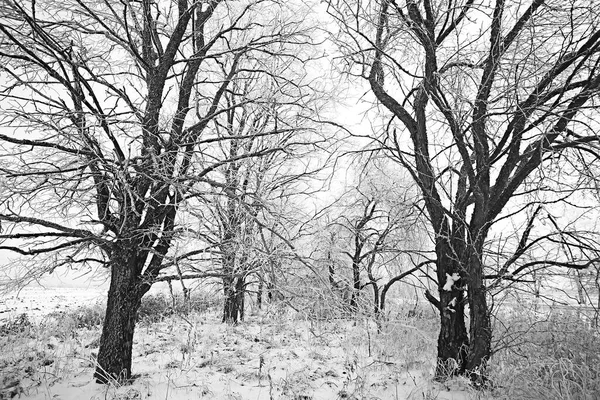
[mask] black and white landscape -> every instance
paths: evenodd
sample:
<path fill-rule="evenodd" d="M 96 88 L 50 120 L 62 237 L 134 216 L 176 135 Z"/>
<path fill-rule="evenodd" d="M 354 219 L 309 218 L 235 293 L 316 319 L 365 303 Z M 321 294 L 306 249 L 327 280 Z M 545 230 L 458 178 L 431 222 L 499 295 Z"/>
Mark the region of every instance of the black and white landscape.
<path fill-rule="evenodd" d="M 600 10 L 590 0 L 323 0 L 0 0 L 0 398 L 57 399 L 600 399 L 600 113 Z"/>

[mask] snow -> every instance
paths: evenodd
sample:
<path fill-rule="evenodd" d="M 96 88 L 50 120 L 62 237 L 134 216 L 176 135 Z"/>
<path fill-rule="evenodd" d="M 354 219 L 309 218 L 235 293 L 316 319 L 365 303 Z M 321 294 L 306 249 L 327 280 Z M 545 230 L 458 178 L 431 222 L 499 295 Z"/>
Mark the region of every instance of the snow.
<path fill-rule="evenodd" d="M 100 328 L 69 328 L 58 319 L 62 313 L 45 318 L 40 315 L 41 310 L 73 309 L 83 302 L 102 301 L 88 292 L 69 291 L 35 292 L 41 296 L 39 301 L 6 302 L 38 315 L 42 327 L 16 337 L 0 336 L 0 370 L 4 377 L 0 381 L 0 388 L 15 382 L 21 399 L 172 399 L 176 400 L 189 399 L 416 399 L 429 398 L 462 400 L 469 398 L 468 386 L 442 386 L 431 382 L 434 364 L 436 331 L 419 326 L 430 322 L 418 320 L 408 323 L 391 321 L 381 334 L 371 321 L 338 319 L 316 321 L 299 314 L 282 311 L 282 305 L 248 316 L 247 321 L 235 326 L 222 324 L 218 310 L 171 316 L 158 323 L 140 322 L 136 329 L 133 352 L 133 383 L 125 385 L 98 385 L 92 379 Z"/>
<path fill-rule="evenodd" d="M 61 311 L 74 310 L 79 307 L 93 304 L 105 301 L 105 292 L 100 288 L 72 288 L 50 287 L 25 287 L 21 291 L 0 297 L 0 321 L 25 313 L 33 320 L 39 319 L 48 314 L 55 311 Z"/>
<path fill-rule="evenodd" d="M 446 282 L 442 289 L 445 291 L 451 291 L 454 284 L 454 283 L 460 279 L 460 275 L 457 273 L 453 273 L 452 275 L 446 274 Z"/>

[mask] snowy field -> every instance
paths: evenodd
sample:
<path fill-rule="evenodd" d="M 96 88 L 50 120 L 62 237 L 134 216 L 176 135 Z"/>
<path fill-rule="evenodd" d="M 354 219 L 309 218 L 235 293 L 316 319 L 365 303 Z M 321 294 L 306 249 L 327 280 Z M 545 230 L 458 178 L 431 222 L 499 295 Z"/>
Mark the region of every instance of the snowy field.
<path fill-rule="evenodd" d="M 0 321 L 9 319 L 19 315 L 25 312 L 32 320 L 39 320 L 52 312 L 74 310 L 82 306 L 87 306 L 98 303 L 104 303 L 106 298 L 106 294 L 104 289 L 100 287 L 78 288 L 42 287 L 27 287 L 18 292 L 14 292 L 0 298 Z"/>
<path fill-rule="evenodd" d="M 325 400 L 334 399 L 365 400 L 436 399 L 440 400 L 543 399 L 600 400 L 600 372 L 596 360 L 600 360 L 600 333 L 582 322 L 579 314 L 558 308 L 552 317 L 543 306 L 540 313 L 506 308 L 505 316 L 510 325 L 496 326 L 496 334 L 506 336 L 505 344 L 516 350 L 495 354 L 491 368 L 493 384 L 489 390 L 477 391 L 463 378 L 453 378 L 442 384 L 432 382 L 437 338 L 437 317 L 426 303 L 416 315 L 408 316 L 408 308 L 397 302 L 389 303 L 394 310 L 379 333 L 371 318 L 341 319 L 321 319 L 310 313 L 293 311 L 283 304 L 267 304 L 260 312 L 249 299 L 246 320 L 235 327 L 220 322 L 220 298 L 213 292 L 194 291 L 192 312 L 172 312 L 172 299 L 163 287 L 144 298 L 133 346 L 133 380 L 126 384 L 99 385 L 92 380 L 98 348 L 105 297 L 104 287 L 37 288 L 27 288 L 3 298 L 0 304 L 0 399 L 116 400 L 127 399 Z"/>
<path fill-rule="evenodd" d="M 462 399 L 488 398 L 468 388 L 467 381 L 455 380 L 446 385 L 431 383 L 436 337 L 430 321 L 417 318 L 407 321 L 391 322 L 380 335 L 371 321 L 364 320 L 340 320 L 316 321 L 280 306 L 271 306 L 266 310 L 255 312 L 237 327 L 221 324 L 218 308 L 138 322 L 134 341 L 133 370 L 136 379 L 129 385 L 97 385 L 92 379 L 101 326 L 82 326 L 77 316 L 84 306 L 102 313 L 104 297 L 100 289 L 70 288 L 27 288 L 17 296 L 8 296 L 2 303 L 4 322 L 13 320 L 25 312 L 33 322 L 12 333 L 0 335 L 2 383 L 1 399 L 17 396 L 22 399 L 264 399 L 322 400 L 335 399 Z"/>

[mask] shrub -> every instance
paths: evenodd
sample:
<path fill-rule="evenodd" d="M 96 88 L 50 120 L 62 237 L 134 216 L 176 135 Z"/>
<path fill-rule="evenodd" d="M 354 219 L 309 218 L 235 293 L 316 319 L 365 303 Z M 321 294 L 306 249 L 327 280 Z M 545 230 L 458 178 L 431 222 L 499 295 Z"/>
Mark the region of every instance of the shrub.
<path fill-rule="evenodd" d="M 559 313 L 552 313 L 542 320 L 535 320 L 535 314 L 529 313 L 513 314 L 504 322 L 521 335 L 515 336 L 512 347 L 504 350 L 495 355 L 492 362 L 495 381 L 504 389 L 500 398 L 511 399 L 585 400 L 600 398 L 600 333 L 590 327 L 573 310 Z"/>
<path fill-rule="evenodd" d="M 41 323 L 40 325 L 48 335 L 64 338 L 74 335 L 75 331 L 82 328 L 91 329 L 102 325 L 104 318 L 104 307 L 98 303 L 91 305 L 81 306 L 73 310 L 57 311 L 48 314 Z"/>
<path fill-rule="evenodd" d="M 76 328 L 86 328 L 90 329 L 102 325 L 104 321 L 105 310 L 103 305 L 97 303 L 90 306 L 85 306 L 79 307 L 75 310 L 69 313 L 74 319 L 76 324 Z"/>
<path fill-rule="evenodd" d="M 183 296 L 177 294 L 173 297 L 169 295 L 161 293 L 153 294 L 148 295 L 142 298 L 140 309 L 138 311 L 138 321 L 149 323 L 158 322 L 171 315 L 176 314 L 185 314 L 192 312 L 204 313 L 211 308 L 217 306 L 217 302 L 208 294 L 203 291 L 192 292 L 187 302 L 184 301 Z"/>
<path fill-rule="evenodd" d="M 141 305 L 138 311 L 138 321 L 152 323 L 161 321 L 166 317 L 172 315 L 174 312 L 171 300 L 162 294 L 151 294 L 153 295 L 148 295 L 142 298 Z"/>
<path fill-rule="evenodd" d="M 6 321 L 0 325 L 0 335 L 5 336 L 17 334 L 21 334 L 30 330 L 32 326 L 32 324 L 28 317 L 26 313 L 22 313 L 13 318 L 10 318 Z"/>

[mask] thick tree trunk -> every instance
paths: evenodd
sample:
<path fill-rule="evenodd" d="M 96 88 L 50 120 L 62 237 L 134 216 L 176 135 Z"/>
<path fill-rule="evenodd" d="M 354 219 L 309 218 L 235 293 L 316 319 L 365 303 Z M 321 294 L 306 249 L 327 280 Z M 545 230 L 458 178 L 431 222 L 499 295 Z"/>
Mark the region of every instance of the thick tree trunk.
<path fill-rule="evenodd" d="M 142 297 L 145 292 L 137 275 L 136 270 L 135 259 L 131 259 L 126 252 L 111 263 L 111 281 L 108 295 L 105 319 L 102 332 L 94 377 L 98 383 L 107 383 L 113 379 L 119 382 L 125 381 L 131 378 L 132 350 L 134 332 L 138 310 L 140 306 Z"/>
<path fill-rule="evenodd" d="M 467 334 L 465 322 L 464 303 L 464 296 L 462 290 L 452 290 L 450 291 L 440 290 L 440 332 L 438 338 L 438 358 L 435 375 L 436 379 L 442 380 L 449 376 L 464 372 L 469 340 Z"/>
<path fill-rule="evenodd" d="M 465 321 L 465 309 L 464 292 L 462 279 L 449 281 L 450 277 L 457 274 L 462 277 L 465 272 L 456 259 L 455 252 L 446 237 L 441 237 L 437 239 L 436 248 L 437 261 L 436 263 L 439 288 L 439 300 L 436 305 L 440 313 L 440 332 L 438 338 L 438 356 L 435 376 L 436 380 L 443 380 L 449 376 L 464 373 L 469 343 Z"/>
<path fill-rule="evenodd" d="M 227 323 L 236 324 L 244 318 L 244 303 L 245 281 L 243 277 L 228 277 L 224 279 L 224 288 L 225 300 L 222 321 Z"/>
<path fill-rule="evenodd" d="M 485 378 L 485 372 L 487 364 L 491 354 L 491 343 L 492 335 L 490 318 L 487 303 L 485 286 L 483 282 L 483 273 L 480 260 L 474 255 L 470 261 L 468 299 L 470 310 L 470 342 L 467 361 L 465 367 L 472 380 L 481 383 Z"/>

